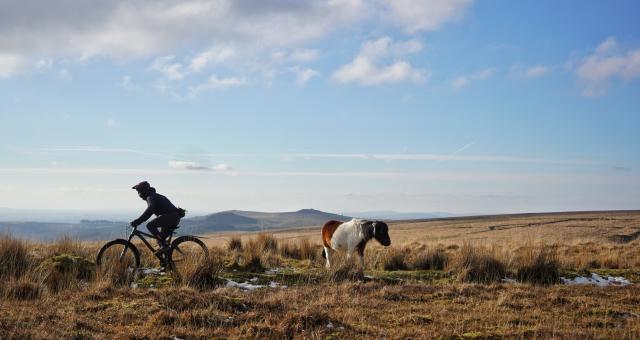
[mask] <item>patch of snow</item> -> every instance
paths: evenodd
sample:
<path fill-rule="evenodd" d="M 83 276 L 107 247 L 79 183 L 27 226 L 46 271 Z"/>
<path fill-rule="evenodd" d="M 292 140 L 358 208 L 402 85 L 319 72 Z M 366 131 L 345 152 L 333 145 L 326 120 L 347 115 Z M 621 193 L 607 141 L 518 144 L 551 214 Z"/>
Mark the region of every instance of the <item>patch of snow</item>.
<path fill-rule="evenodd" d="M 267 285 L 252 284 L 252 283 L 247 282 L 239 283 L 232 280 L 227 279 L 227 282 L 226 287 L 230 288 L 234 288 L 233 287 L 252 291 L 261 288 L 267 288 L 265 287 L 274 288 L 287 288 L 287 286 L 286 285 L 282 285 L 276 282 L 272 281 Z"/>
<path fill-rule="evenodd" d="M 130 287 L 134 289 L 138 288 L 138 283 L 134 282 L 132 283 L 131 283 Z"/>
<path fill-rule="evenodd" d="M 157 275 L 162 276 L 167 274 L 163 271 L 163 270 L 155 268 L 140 268 L 139 271 L 144 275 Z"/>
<path fill-rule="evenodd" d="M 227 282 L 226 287 L 231 288 L 233 287 L 242 289 L 247 290 L 251 290 L 251 291 L 259 288 L 263 288 L 266 286 L 262 285 L 255 285 L 248 282 L 239 283 L 232 280 L 227 280 Z"/>
<path fill-rule="evenodd" d="M 269 286 L 271 288 L 286 288 L 289 286 L 285 285 L 281 285 L 280 283 L 272 281 L 270 281 Z"/>
<path fill-rule="evenodd" d="M 326 328 L 330 329 L 334 328 L 334 326 L 331 321 L 329 321 L 326 327 Z"/>
<path fill-rule="evenodd" d="M 273 269 L 268 269 L 264 272 L 267 274 L 275 274 L 279 272 L 280 271 L 276 268 L 271 268 Z"/>
<path fill-rule="evenodd" d="M 258 277 L 254 277 L 249 280 L 251 282 L 256 282 L 258 279 Z"/>
<path fill-rule="evenodd" d="M 616 286 L 625 286 L 631 284 L 631 282 L 623 277 L 613 277 L 609 276 L 603 277 L 593 272 L 590 277 L 579 276 L 572 279 L 569 279 L 562 277 L 561 278 L 562 283 L 568 285 L 590 284 L 594 284 L 601 287 L 613 285 Z"/>
<path fill-rule="evenodd" d="M 374 279 L 375 278 L 371 275 L 364 275 L 364 278 L 370 279 Z"/>
<path fill-rule="evenodd" d="M 513 284 L 517 283 L 517 280 L 505 277 L 501 281 L 505 283 Z"/>

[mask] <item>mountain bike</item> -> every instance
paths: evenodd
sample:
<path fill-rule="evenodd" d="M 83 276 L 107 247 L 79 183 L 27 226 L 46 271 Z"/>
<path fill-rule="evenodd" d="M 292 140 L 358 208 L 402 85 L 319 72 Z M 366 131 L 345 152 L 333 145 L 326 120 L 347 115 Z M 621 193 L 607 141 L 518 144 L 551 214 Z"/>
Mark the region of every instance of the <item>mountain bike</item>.
<path fill-rule="evenodd" d="M 132 240 L 136 235 L 142 242 L 159 260 L 162 267 L 169 269 L 180 275 L 186 267 L 205 261 L 209 254 L 207 247 L 198 236 L 186 235 L 172 239 L 176 233 L 175 231 L 179 226 L 170 229 L 170 235 L 166 241 L 169 245 L 166 251 L 161 251 L 161 248 L 155 248 L 146 238 L 156 239 L 154 235 L 137 230 L 137 227 L 131 227 L 132 230 L 127 239 L 115 239 L 105 244 L 99 251 L 97 255 L 96 262 L 97 268 L 103 272 L 112 272 L 120 270 L 124 270 L 129 273 L 133 272 L 140 267 L 140 252 Z"/>

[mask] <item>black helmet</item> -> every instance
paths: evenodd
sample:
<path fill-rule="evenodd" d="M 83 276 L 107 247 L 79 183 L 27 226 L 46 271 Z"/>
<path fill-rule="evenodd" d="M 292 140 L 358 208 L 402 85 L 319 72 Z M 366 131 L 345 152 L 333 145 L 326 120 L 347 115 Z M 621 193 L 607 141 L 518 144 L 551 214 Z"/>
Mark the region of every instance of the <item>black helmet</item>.
<path fill-rule="evenodd" d="M 131 188 L 136 190 L 139 192 L 144 192 L 148 191 L 151 187 L 149 183 L 146 181 L 142 181 Z"/>

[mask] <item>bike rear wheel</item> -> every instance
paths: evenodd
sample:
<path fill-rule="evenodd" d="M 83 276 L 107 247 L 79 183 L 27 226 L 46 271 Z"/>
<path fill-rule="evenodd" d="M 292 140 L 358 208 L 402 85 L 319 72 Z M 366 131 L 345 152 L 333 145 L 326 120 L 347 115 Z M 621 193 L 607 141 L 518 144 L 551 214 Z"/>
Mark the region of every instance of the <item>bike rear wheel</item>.
<path fill-rule="evenodd" d="M 179 275 L 183 275 L 187 271 L 203 263 L 208 259 L 209 253 L 207 247 L 201 240 L 193 236 L 181 236 L 172 242 L 172 249 L 169 255 L 169 261 L 173 270 L 176 271 Z"/>
<path fill-rule="evenodd" d="M 98 253 L 96 260 L 96 267 L 98 275 L 110 278 L 114 283 L 127 284 L 133 281 L 135 277 L 136 271 L 140 264 L 140 257 L 138 249 L 131 243 L 123 239 L 116 239 L 105 244 Z"/>

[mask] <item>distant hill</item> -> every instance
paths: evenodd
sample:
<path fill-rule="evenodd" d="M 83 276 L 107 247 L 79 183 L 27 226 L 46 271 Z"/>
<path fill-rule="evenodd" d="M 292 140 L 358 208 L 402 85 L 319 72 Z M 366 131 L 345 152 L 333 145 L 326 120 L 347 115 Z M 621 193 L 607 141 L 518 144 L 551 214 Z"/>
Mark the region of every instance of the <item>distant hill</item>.
<path fill-rule="evenodd" d="M 216 213 L 208 215 L 184 219 L 181 223 L 183 227 L 191 229 L 195 233 L 202 233 L 218 231 L 230 231 L 234 230 L 243 231 L 251 231 L 275 229 L 295 228 L 311 226 L 319 226 L 329 220 L 334 220 L 347 221 L 352 218 L 346 216 L 329 213 L 313 209 L 303 209 L 293 212 L 260 212 L 233 210 Z"/>
<path fill-rule="evenodd" d="M 233 210 L 220 212 L 209 215 L 186 218 L 181 221 L 179 233 L 200 234 L 221 231 L 252 231 L 319 226 L 328 220 L 348 221 L 350 217 L 320 211 L 312 209 L 303 209 L 295 212 L 272 212 L 274 213 Z M 125 236 L 125 228 L 129 223 L 124 221 L 96 220 L 84 220 L 74 223 L 55 223 L 43 221 L 8 221 L 0 222 L 0 234 L 7 232 L 21 238 L 46 241 L 54 240 L 62 236 L 66 235 L 83 240 L 103 240 Z M 141 230 L 147 231 L 144 226 Z"/>

